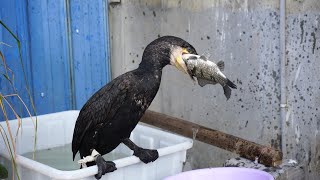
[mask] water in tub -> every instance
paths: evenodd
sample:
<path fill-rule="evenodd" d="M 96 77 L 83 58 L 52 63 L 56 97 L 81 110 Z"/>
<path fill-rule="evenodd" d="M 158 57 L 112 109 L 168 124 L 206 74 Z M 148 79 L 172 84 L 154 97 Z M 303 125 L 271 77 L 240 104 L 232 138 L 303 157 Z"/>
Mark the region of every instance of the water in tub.
<path fill-rule="evenodd" d="M 73 162 L 72 158 L 71 143 L 63 146 L 40 150 L 35 151 L 35 158 L 34 160 L 41 163 L 60 170 L 75 170 L 79 169 L 80 165 L 77 162 L 80 158 L 78 154 Z M 102 157 L 107 160 L 112 161 L 118 159 L 119 159 L 130 156 L 130 155 L 115 151 L 107 154 Z M 26 157 L 30 159 L 33 159 L 33 152 L 29 152 L 21 155 L 25 157 Z"/>

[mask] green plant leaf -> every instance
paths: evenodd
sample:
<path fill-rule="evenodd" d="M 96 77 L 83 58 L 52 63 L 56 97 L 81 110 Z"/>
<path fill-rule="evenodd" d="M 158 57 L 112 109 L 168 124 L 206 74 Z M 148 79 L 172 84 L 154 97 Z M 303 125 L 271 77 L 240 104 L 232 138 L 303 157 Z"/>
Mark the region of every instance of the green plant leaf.
<path fill-rule="evenodd" d="M 8 178 L 8 172 L 6 168 L 1 164 L 0 165 L 0 179 L 3 179 Z"/>
<path fill-rule="evenodd" d="M 8 80 L 11 85 L 12 83 L 12 82 L 8 75 L 7 74 L 3 74 L 4 77 L 6 77 L 4 78 Z"/>

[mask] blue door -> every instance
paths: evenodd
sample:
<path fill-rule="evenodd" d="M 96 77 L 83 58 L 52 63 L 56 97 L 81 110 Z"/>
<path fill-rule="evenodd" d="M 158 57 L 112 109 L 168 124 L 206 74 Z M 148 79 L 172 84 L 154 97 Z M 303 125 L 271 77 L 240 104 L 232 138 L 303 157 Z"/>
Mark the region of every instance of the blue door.
<path fill-rule="evenodd" d="M 89 1 L 75 0 L 31 0 L 25 1 L 13 0 L 11 1 L 1 0 L 1 5 L 0 20 L 6 24 L 21 41 L 22 53 L 22 57 L 25 73 L 23 73 L 21 64 L 19 60 L 19 54 L 17 46 L 14 40 L 4 28 L 0 25 L 0 41 L 10 45 L 10 47 L 0 43 L 0 50 L 2 51 L 8 65 L 14 73 L 14 84 L 23 100 L 26 102 L 27 106 L 31 108 L 31 104 L 25 87 L 27 81 L 30 88 L 30 92 L 35 104 L 37 114 L 43 114 L 72 109 L 80 109 L 90 96 L 110 80 L 109 61 L 109 43 L 107 1 L 103 0 L 93 0 Z M 0 92 L 4 95 L 14 93 L 5 78 L 1 77 L 0 84 Z M 23 109 L 17 97 L 10 97 L 13 105 L 19 109 Z M 25 111 L 21 110 L 19 115 L 23 116 L 27 115 Z M 1 73 L 3 74 L 4 69 L 0 68 Z"/>

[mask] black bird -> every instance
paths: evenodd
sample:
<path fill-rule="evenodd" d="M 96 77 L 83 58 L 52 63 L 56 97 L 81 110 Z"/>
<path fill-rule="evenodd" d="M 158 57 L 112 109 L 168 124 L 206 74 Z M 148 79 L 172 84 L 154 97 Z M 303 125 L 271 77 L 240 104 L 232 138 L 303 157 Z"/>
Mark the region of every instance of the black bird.
<path fill-rule="evenodd" d="M 197 54 L 193 46 L 184 40 L 180 38 L 172 36 L 163 36 L 150 43 L 145 49 L 143 53 L 142 60 L 138 68 L 134 70 L 121 75 L 107 84 L 95 93 L 86 103 L 82 108 L 78 117 L 75 125 L 72 143 L 73 159 L 78 151 L 80 152 L 80 158 L 90 155 L 94 149 L 101 155 L 96 156 L 95 162 L 88 162 L 87 165 L 90 166 L 97 164 L 99 173 L 94 176 L 98 179 L 106 173 L 116 170 L 115 164 L 110 161 L 105 161 L 102 157 L 102 155 L 109 153 L 121 143 L 123 143 L 130 148 L 139 159 L 145 163 L 153 162 L 158 158 L 158 154 L 157 150 L 143 149 L 132 142 L 129 138 L 131 133 L 153 100 L 158 91 L 160 85 L 163 66 L 164 67 L 169 64 L 173 65 L 185 73 L 188 74 L 186 65 L 182 59 L 182 54 L 188 53 Z"/>

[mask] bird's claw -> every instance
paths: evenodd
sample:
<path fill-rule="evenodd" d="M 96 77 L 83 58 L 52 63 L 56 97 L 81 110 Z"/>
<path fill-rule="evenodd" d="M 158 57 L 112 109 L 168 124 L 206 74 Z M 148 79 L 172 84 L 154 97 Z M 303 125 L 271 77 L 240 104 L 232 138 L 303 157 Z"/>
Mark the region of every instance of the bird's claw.
<path fill-rule="evenodd" d="M 147 163 L 155 161 L 159 156 L 158 152 L 157 150 L 153 150 L 147 149 L 139 148 L 135 150 L 133 155 L 135 155 L 137 157 L 143 162 L 147 164 Z"/>
<path fill-rule="evenodd" d="M 117 169 L 114 162 L 110 161 L 105 161 L 101 155 L 98 155 L 96 158 L 96 163 L 98 167 L 98 172 L 95 176 L 96 179 L 100 179 L 102 176 L 103 175 L 107 173 L 115 171 Z"/>

